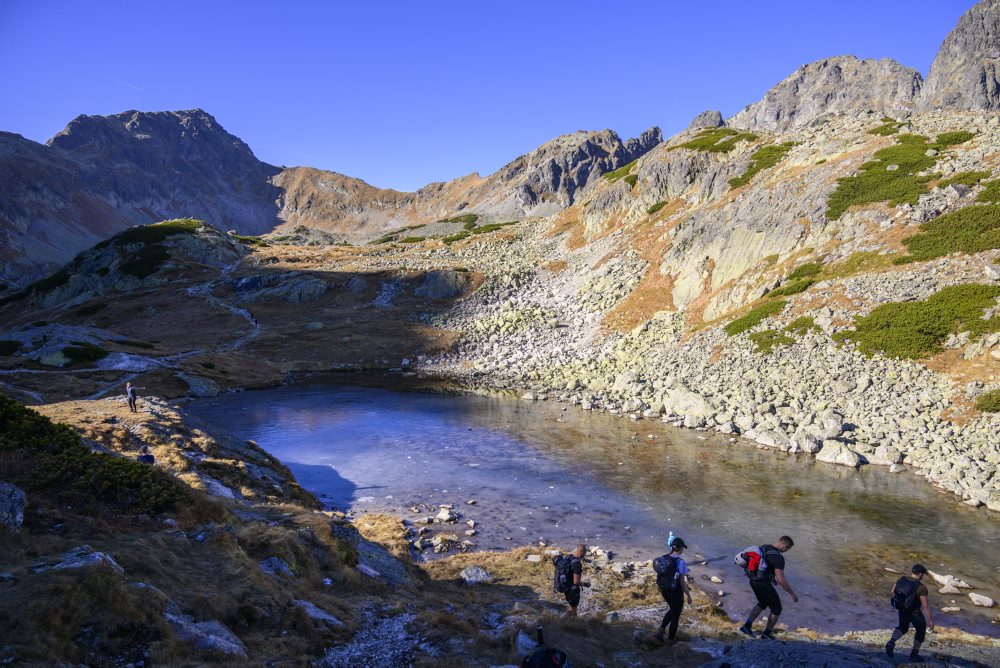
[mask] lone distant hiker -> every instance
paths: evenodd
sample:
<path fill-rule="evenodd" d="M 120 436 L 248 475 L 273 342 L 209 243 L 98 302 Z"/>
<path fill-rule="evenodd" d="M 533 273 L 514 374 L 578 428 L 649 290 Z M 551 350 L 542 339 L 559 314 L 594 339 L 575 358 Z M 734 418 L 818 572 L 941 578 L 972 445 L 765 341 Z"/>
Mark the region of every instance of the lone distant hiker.
<path fill-rule="evenodd" d="M 892 589 L 891 604 L 898 612 L 898 623 L 885 647 L 885 652 L 889 657 L 893 657 L 896 642 L 907 633 L 912 623 L 915 631 L 915 637 L 909 657 L 911 661 L 920 661 L 919 650 L 925 639 L 927 629 L 935 629 L 928 600 L 928 588 L 921 582 L 927 571 L 922 564 L 916 564 L 912 567 L 910 575 L 899 578 Z"/>
<path fill-rule="evenodd" d="M 782 611 L 782 604 L 775 586 L 775 582 L 791 595 L 793 601 L 798 603 L 798 596 L 784 575 L 785 561 L 783 554 L 793 547 L 794 543 L 791 537 L 786 535 L 781 537 L 774 545 L 764 545 L 759 548 L 748 548 L 736 558 L 746 557 L 746 573 L 758 602 L 751 610 L 744 624 L 738 630 L 751 637 L 756 637 L 751 626 L 765 609 L 770 610 L 766 628 L 761 634 L 761 639 L 774 640 L 773 630 Z"/>
<path fill-rule="evenodd" d="M 684 559 L 680 556 L 687 547 L 684 541 L 679 537 L 675 537 L 668 544 L 671 549 L 670 553 L 654 559 L 653 564 L 654 570 L 657 574 L 656 582 L 659 590 L 669 607 L 655 636 L 658 641 L 662 642 L 664 638 L 664 632 L 669 625 L 668 641 L 675 641 L 680 617 L 686 596 L 688 604 L 693 604 L 687 580 L 688 567 Z"/>
<path fill-rule="evenodd" d="M 586 545 L 580 544 L 570 555 L 556 557 L 554 561 L 555 567 L 555 580 L 554 587 L 556 592 L 563 593 L 569 606 L 565 616 L 576 616 L 581 596 L 581 587 L 590 587 L 590 583 L 582 580 L 583 565 L 582 559 L 586 552 Z"/>
<path fill-rule="evenodd" d="M 138 388 L 130 382 L 126 382 L 126 394 L 129 407 L 132 413 L 137 412 L 136 404 L 137 400 L 136 389 L 146 389 L 144 388 Z"/>

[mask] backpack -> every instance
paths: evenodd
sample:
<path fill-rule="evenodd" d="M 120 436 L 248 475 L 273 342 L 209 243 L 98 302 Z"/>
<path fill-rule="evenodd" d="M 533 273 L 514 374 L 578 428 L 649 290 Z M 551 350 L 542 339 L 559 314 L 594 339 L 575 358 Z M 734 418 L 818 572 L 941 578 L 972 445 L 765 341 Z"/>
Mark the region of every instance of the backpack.
<path fill-rule="evenodd" d="M 548 648 L 543 648 L 535 651 L 523 659 L 521 663 L 521 668 L 551 668 L 556 667 L 560 668 L 570 666 L 567 655 L 558 649 Z"/>
<path fill-rule="evenodd" d="M 749 546 L 737 553 L 734 559 L 734 564 L 743 569 L 747 577 L 751 577 L 757 573 L 763 560 L 763 552 L 760 546 Z"/>
<path fill-rule="evenodd" d="M 657 576 L 657 584 L 662 588 L 672 591 L 676 589 L 678 585 L 678 565 L 676 559 L 670 555 L 665 555 L 653 559 L 653 568 Z"/>
<path fill-rule="evenodd" d="M 572 567 L 576 559 L 571 555 L 564 556 L 556 556 L 553 561 L 555 566 L 554 581 L 554 591 L 557 593 L 565 593 L 570 591 L 573 586 L 573 578 Z"/>
<path fill-rule="evenodd" d="M 895 592 L 890 599 L 890 604 L 894 609 L 902 611 L 910 611 L 915 609 L 919 604 L 917 600 L 917 592 L 919 587 L 919 583 L 906 576 L 902 576 L 896 583 L 895 588 Z"/>

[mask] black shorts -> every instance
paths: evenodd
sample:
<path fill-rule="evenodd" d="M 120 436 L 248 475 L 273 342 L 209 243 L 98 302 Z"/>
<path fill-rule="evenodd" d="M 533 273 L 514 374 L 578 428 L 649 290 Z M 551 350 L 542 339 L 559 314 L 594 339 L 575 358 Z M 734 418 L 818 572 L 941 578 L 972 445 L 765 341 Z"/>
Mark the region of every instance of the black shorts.
<path fill-rule="evenodd" d="M 768 581 L 761 582 L 751 581 L 751 586 L 757 600 L 759 606 L 762 610 L 769 609 L 773 615 L 780 615 L 782 611 L 782 605 L 778 593 L 773 584 Z"/>
<path fill-rule="evenodd" d="M 566 600 L 570 606 L 575 607 L 579 605 L 581 597 L 581 588 L 577 586 L 573 586 L 568 590 L 564 593 Z"/>
<path fill-rule="evenodd" d="M 902 634 L 906 634 L 911 623 L 915 631 L 915 640 L 922 643 L 925 640 L 926 634 L 927 623 L 922 611 L 918 609 L 913 611 L 903 610 L 898 611 L 898 617 L 899 621 L 898 628 Z"/>

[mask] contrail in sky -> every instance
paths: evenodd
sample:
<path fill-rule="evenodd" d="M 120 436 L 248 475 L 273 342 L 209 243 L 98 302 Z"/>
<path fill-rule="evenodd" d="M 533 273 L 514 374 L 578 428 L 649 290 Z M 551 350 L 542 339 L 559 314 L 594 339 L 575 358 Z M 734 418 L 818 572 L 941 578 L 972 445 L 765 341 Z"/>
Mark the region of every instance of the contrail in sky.
<path fill-rule="evenodd" d="M 122 85 L 127 86 L 136 90 L 145 92 L 144 91 L 144 89 L 138 86 L 119 80 L 114 80 L 114 82 Z"/>

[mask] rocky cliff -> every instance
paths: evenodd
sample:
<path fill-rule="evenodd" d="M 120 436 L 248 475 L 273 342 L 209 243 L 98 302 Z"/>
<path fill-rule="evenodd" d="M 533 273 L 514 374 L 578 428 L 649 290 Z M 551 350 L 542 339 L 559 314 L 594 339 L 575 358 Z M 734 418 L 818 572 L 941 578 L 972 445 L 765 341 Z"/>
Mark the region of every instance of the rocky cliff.
<path fill-rule="evenodd" d="M 945 39 L 932 65 L 919 100 L 919 106 L 925 110 L 945 108 L 961 110 L 1000 110 L 1000 2 L 996 0 L 981 0 L 961 17 L 958 23 Z"/>
<path fill-rule="evenodd" d="M 728 125 L 754 130 L 783 131 L 802 126 L 825 114 L 863 111 L 868 110 L 891 116 L 910 110 L 921 89 L 922 80 L 919 73 L 890 59 L 874 60 L 861 60 L 851 55 L 821 60 L 802 66 L 786 79 L 768 91 L 763 99 L 749 106 L 729 119 Z"/>

